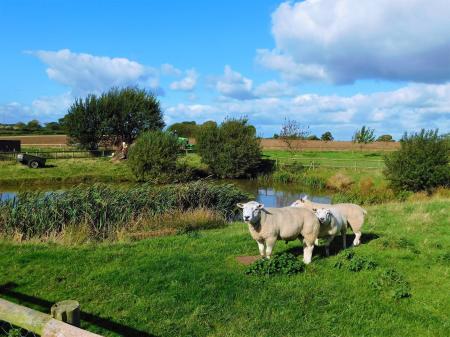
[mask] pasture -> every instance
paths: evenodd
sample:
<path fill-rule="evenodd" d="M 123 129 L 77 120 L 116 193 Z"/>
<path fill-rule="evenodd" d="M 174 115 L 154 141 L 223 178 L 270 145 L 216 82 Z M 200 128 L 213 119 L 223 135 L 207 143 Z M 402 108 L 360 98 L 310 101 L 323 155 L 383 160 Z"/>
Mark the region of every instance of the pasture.
<path fill-rule="evenodd" d="M 307 266 L 305 272 L 291 276 L 258 277 L 245 275 L 246 267 L 236 261 L 236 256 L 257 254 L 257 246 L 250 236 L 245 224 L 238 222 L 221 229 L 190 232 L 186 234 L 149 239 L 136 242 L 122 242 L 66 246 L 49 243 L 0 243 L 0 296 L 42 311 L 48 311 L 51 304 L 62 299 L 78 299 L 83 307 L 83 328 L 109 336 L 337 336 L 447 336 L 449 331 L 450 291 L 449 275 L 450 259 L 450 199 L 434 199 L 420 202 L 392 203 L 368 207 L 369 216 L 363 231 L 362 245 L 353 250 L 360 260 L 373 260 L 377 267 L 360 270 L 345 267 L 337 268 L 342 257 L 340 237 L 336 238 L 331 250 L 332 256 L 325 259 L 323 249 L 316 248 L 312 264 Z M 278 242 L 274 253 L 289 252 L 299 253 L 299 242 L 288 243 Z"/>

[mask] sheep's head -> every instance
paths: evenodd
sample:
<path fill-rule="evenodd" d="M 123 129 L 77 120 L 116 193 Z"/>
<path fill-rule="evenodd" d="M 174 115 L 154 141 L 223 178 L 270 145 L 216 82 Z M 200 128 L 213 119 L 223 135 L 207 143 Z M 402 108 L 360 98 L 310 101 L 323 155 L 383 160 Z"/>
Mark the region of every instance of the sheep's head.
<path fill-rule="evenodd" d="M 243 210 L 243 220 L 247 223 L 255 224 L 258 223 L 261 217 L 261 212 L 264 207 L 264 205 L 255 201 L 251 201 L 243 204 L 238 202 L 237 206 Z"/>
<path fill-rule="evenodd" d="M 332 214 L 330 210 L 325 208 L 318 208 L 320 209 L 313 208 L 313 212 L 315 213 L 318 218 L 320 223 L 323 224 L 328 224 L 330 223 Z"/>
<path fill-rule="evenodd" d="M 305 196 L 298 200 L 297 200 L 291 204 L 291 207 L 301 207 L 310 208 L 311 206 L 311 202 L 306 195 Z"/>

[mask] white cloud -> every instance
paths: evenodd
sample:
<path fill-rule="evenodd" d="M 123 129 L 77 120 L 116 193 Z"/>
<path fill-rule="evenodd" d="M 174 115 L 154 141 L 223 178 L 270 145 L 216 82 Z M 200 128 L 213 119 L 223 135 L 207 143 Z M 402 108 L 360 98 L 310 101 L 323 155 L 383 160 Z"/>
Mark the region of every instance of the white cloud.
<path fill-rule="evenodd" d="M 224 75 L 220 77 L 216 83 L 216 88 L 219 93 L 226 97 L 241 100 L 251 99 L 256 98 L 252 91 L 253 89 L 253 81 L 245 77 L 241 74 L 235 71 L 227 64 L 224 69 Z"/>
<path fill-rule="evenodd" d="M 174 76 L 176 77 L 181 76 L 182 72 L 181 70 L 170 64 L 165 63 L 167 64 L 161 64 L 161 73 L 166 76 Z"/>
<path fill-rule="evenodd" d="M 170 84 L 170 89 L 175 90 L 186 91 L 190 91 L 194 90 L 195 87 L 197 82 L 198 76 L 197 72 L 193 69 L 191 69 L 186 71 L 186 76 L 180 80 L 179 81 L 175 81 Z"/>
<path fill-rule="evenodd" d="M 70 93 L 65 93 L 61 95 L 52 97 L 42 97 L 33 101 L 30 105 L 26 105 L 15 102 L 2 105 L 0 105 L 0 122 L 5 123 L 12 123 L 20 121 L 27 122 L 33 119 L 36 119 L 43 123 L 57 120 L 59 118 L 63 117 L 72 103 L 74 99 Z"/>
<path fill-rule="evenodd" d="M 256 96 L 263 97 L 275 97 L 290 96 L 294 95 L 294 88 L 287 83 L 283 82 L 279 82 L 274 80 L 270 80 L 261 84 L 256 87 L 254 91 Z"/>
<path fill-rule="evenodd" d="M 272 31 L 276 45 L 275 51 L 262 50 L 258 52 L 257 60 L 268 68 L 280 71 L 285 78 L 294 81 L 326 78 L 336 83 L 350 83 L 359 79 L 379 79 L 434 83 L 440 83 L 450 80 L 450 26 L 448 18 L 448 0 L 382 0 L 372 1 L 350 0 L 308 0 L 301 2 L 286 2 L 280 5 L 272 15 Z"/>
<path fill-rule="evenodd" d="M 84 95 L 88 93 L 98 93 L 115 86 L 121 87 L 123 86 L 138 85 L 158 91 L 159 87 L 158 71 L 154 68 L 145 66 L 137 62 L 124 58 L 114 58 L 102 56 L 96 56 L 84 53 L 75 53 L 67 49 L 57 51 L 36 51 L 30 53 L 36 56 L 44 63 L 48 66 L 46 71 L 49 78 L 59 83 L 70 87 L 75 95 Z"/>
<path fill-rule="evenodd" d="M 365 124 L 375 128 L 378 133 L 389 133 L 397 137 L 401 136 L 404 131 L 416 131 L 422 128 L 438 128 L 443 132 L 450 132 L 450 84 L 441 85 L 421 84 L 412 84 L 398 90 L 368 94 L 361 94 L 350 96 L 304 94 L 289 98 L 256 98 L 252 100 L 245 100 L 221 101 L 208 105 L 187 105 L 181 104 L 170 107 L 166 110 L 171 122 L 186 120 L 196 120 L 200 122 L 210 119 L 221 121 L 228 116 L 233 117 L 248 116 L 251 122 L 257 126 L 258 132 L 264 132 L 268 137 L 279 130 L 284 117 L 298 120 L 302 124 L 310 126 L 312 131 L 319 134 L 328 130 L 341 139 L 349 139 L 353 131 Z"/>

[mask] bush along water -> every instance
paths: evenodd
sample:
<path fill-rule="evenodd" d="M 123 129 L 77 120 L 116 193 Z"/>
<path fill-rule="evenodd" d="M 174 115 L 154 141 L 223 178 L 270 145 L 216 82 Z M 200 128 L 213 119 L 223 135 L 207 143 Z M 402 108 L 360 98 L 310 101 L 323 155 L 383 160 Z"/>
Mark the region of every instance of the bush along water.
<path fill-rule="evenodd" d="M 209 210 L 219 215 L 224 219 L 229 219 L 236 215 L 237 210 L 235 206 L 237 202 L 248 200 L 249 196 L 231 184 L 220 185 L 199 181 L 191 183 L 158 186 L 145 184 L 140 186 L 124 190 L 116 189 L 100 184 L 89 186 L 83 185 L 61 192 L 46 193 L 38 192 L 20 193 L 15 199 L 0 201 L 0 234 L 7 235 L 19 235 L 26 239 L 46 236 L 60 233 L 68 228 L 79 227 L 87 227 L 91 239 L 104 239 L 134 222 L 147 218 L 159 217 L 164 214 L 173 213 L 182 214 L 196 209 Z"/>

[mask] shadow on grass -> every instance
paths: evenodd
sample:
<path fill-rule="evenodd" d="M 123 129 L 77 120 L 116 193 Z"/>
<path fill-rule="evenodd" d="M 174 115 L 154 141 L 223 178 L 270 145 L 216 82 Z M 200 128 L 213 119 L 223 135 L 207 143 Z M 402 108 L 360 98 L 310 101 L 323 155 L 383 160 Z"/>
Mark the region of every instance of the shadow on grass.
<path fill-rule="evenodd" d="M 81 320 L 89 323 L 103 329 L 123 336 L 132 337 L 158 337 L 153 334 L 138 330 L 128 326 L 98 316 L 81 311 Z M 0 295 L 4 295 L 12 299 L 14 299 L 21 304 L 26 306 L 31 304 L 40 307 L 42 312 L 50 313 L 50 308 L 54 303 L 40 298 L 28 295 L 12 290 L 17 287 L 17 284 L 13 282 L 9 282 L 0 286 Z"/>
<path fill-rule="evenodd" d="M 343 250 L 342 240 L 342 236 L 336 236 L 330 245 L 330 256 L 336 255 Z M 361 239 L 361 243 L 362 245 L 371 241 L 379 238 L 379 235 L 372 233 L 363 233 Z M 326 258 L 325 246 L 321 245 L 323 246 L 315 247 L 313 255 L 318 256 L 322 258 Z M 303 249 L 301 246 L 297 246 L 291 248 L 286 251 L 296 256 L 303 255 Z M 350 248 L 355 237 L 355 234 L 347 234 L 346 240 L 347 244 L 347 248 Z"/>

